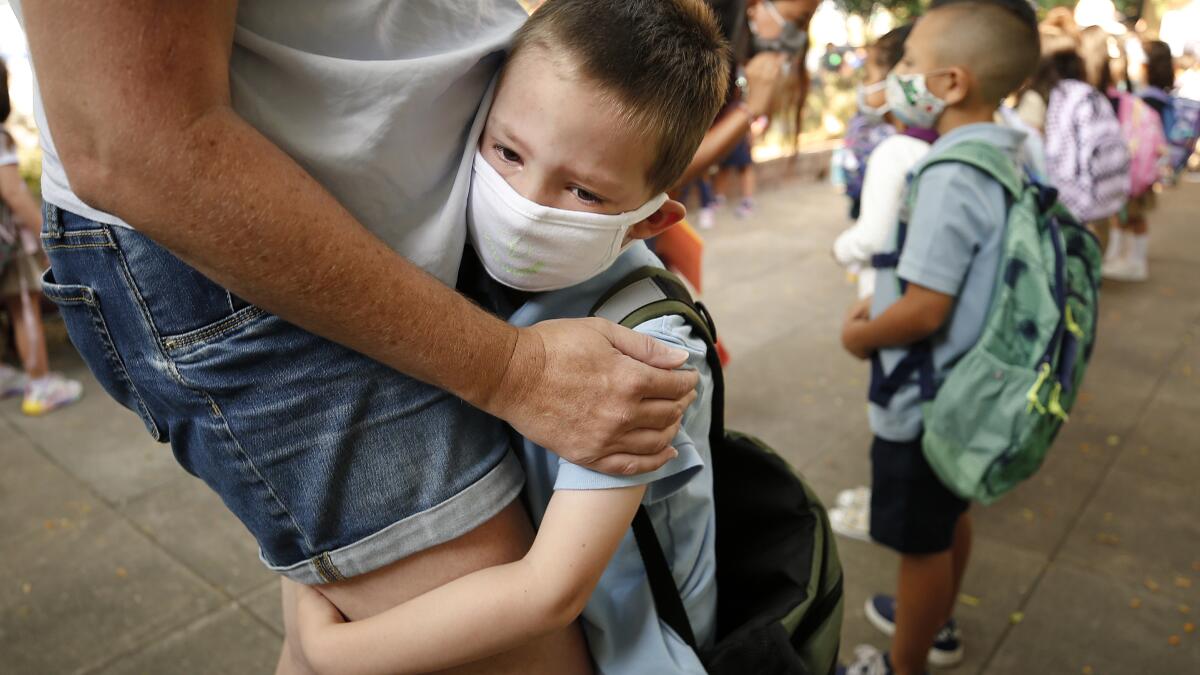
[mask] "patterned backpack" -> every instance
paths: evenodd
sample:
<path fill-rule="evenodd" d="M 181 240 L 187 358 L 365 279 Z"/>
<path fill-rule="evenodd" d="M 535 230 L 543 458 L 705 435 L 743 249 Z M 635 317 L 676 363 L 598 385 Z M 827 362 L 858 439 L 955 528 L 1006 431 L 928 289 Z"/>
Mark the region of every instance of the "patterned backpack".
<path fill-rule="evenodd" d="M 1109 96 L 1117 101 L 1117 116 L 1130 153 L 1130 195 L 1134 198 L 1145 193 L 1161 178 L 1167 157 L 1167 142 L 1159 116 L 1149 105 L 1133 94 L 1110 89 Z"/>
<path fill-rule="evenodd" d="M 1168 94 L 1162 90 L 1154 87 L 1149 87 L 1139 93 L 1144 98 L 1157 101 L 1163 104 L 1162 126 L 1167 140 L 1169 153 L 1168 164 L 1171 173 L 1175 174 L 1183 170 L 1188 160 L 1196 148 L 1197 140 L 1200 136 L 1200 102 Z"/>
<path fill-rule="evenodd" d="M 1045 145 L 1050 182 L 1058 191 L 1059 198 L 1075 217 L 1084 222 L 1102 219 L 1117 213 L 1128 199 L 1130 186 L 1130 162 L 1129 151 L 1118 120 L 1108 99 L 1089 84 L 1075 80 L 1062 80 L 1051 93 L 1046 114 Z"/>
<path fill-rule="evenodd" d="M 938 162 L 963 162 L 993 177 L 1004 188 L 1009 204 L 997 280 L 982 333 L 974 346 L 958 360 L 943 382 L 937 383 L 929 341 L 917 342 L 891 373 L 885 373 L 878 355 L 873 359 L 870 400 L 885 407 L 898 390 L 916 380 L 923 403 L 923 453 L 940 480 L 958 496 L 988 504 L 1037 471 L 1075 400 L 1095 341 L 1101 255 L 1098 241 L 1058 201 L 1055 189 L 1023 179 L 1015 164 L 992 144 L 968 140 L 937 154 L 918 169 L 908 196 L 909 211 L 915 202 L 920 172 Z M 876 267 L 895 267 L 903 249 L 907 225 L 902 221 L 898 228 L 897 252 L 876 257 Z"/>

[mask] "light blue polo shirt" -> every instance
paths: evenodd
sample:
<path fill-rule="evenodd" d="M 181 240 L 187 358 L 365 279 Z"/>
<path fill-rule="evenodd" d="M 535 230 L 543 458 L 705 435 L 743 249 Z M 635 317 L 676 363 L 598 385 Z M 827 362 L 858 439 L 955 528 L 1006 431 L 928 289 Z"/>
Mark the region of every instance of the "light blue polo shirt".
<path fill-rule="evenodd" d="M 532 442 L 524 441 L 520 454 L 526 473 L 526 499 L 535 524 L 540 524 L 553 490 L 603 489 L 648 484 L 644 501 L 674 576 L 699 645 L 706 646 L 712 643 L 716 620 L 715 523 L 709 441 L 713 381 L 705 359 L 706 345 L 679 316 L 671 316 L 642 323 L 636 330 L 690 353 L 686 367 L 701 372 L 697 398 L 684 415 L 682 428 L 673 443 L 680 455 L 655 472 L 631 477 L 613 477 L 572 464 Z M 598 671 L 604 675 L 699 674 L 706 672 L 694 652 L 669 628 L 659 620 L 640 554 L 630 529 L 622 541 L 580 618 Z M 604 293 L 632 271 L 646 265 L 662 267 L 661 263 L 640 241 L 623 254 L 609 270 L 586 282 L 566 289 L 536 295 L 510 317 L 510 323 L 523 327 L 548 319 L 585 317 Z"/>
<path fill-rule="evenodd" d="M 1007 215 L 1006 195 L 1001 185 L 981 170 L 959 163 L 942 163 L 921 173 L 917 199 L 908 218 L 907 238 L 897 268 L 879 270 L 870 316 L 874 319 L 900 298 L 898 278 L 957 298 L 944 326 L 931 337 L 937 382 L 943 381 L 954 364 L 977 342 L 983 330 L 997 278 Z M 872 403 L 868 410 L 873 434 L 893 442 L 911 441 L 919 437 L 923 428 L 919 388 L 915 379 L 899 390 L 886 408 Z M 989 142 L 1018 162 L 1025 133 L 988 122 L 962 126 L 940 137 L 916 171 L 951 146 L 969 140 Z M 906 348 L 887 348 L 879 351 L 885 372 L 891 372 L 907 352 Z"/>

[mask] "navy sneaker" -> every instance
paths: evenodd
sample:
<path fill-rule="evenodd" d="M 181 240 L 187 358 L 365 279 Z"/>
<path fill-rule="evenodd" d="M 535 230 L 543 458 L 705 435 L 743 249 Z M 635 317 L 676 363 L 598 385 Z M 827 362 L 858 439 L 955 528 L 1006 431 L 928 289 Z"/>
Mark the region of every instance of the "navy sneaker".
<path fill-rule="evenodd" d="M 955 621 L 952 617 L 939 631 L 935 638 L 935 641 L 927 656 L 928 661 L 931 665 L 939 667 L 948 667 L 956 665 L 963 660 L 963 649 L 960 635 Z M 895 598 L 885 595 L 875 595 L 867 600 L 865 607 L 866 616 L 869 622 L 886 635 L 891 636 L 895 631 Z"/>

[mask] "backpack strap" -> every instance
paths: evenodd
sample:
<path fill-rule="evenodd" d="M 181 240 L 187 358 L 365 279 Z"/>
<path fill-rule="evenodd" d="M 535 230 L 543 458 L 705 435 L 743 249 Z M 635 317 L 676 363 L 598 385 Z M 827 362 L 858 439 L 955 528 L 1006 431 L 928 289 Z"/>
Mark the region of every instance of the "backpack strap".
<path fill-rule="evenodd" d="M 982 141 L 965 141 L 953 145 L 922 163 L 910 178 L 908 202 L 914 204 L 920 175 L 930 167 L 942 163 L 955 162 L 969 165 L 991 176 L 1001 184 L 1006 194 L 1006 201 L 1009 206 L 1020 198 L 1025 183 L 1012 160 L 993 145 Z M 928 339 L 913 344 L 890 374 L 885 371 L 879 351 L 872 355 L 871 362 L 872 367 L 868 398 L 873 403 L 886 408 L 896 393 L 916 376 L 922 401 L 932 401 L 936 396 L 937 390 L 932 345 Z M 892 269 L 898 266 L 907 235 L 908 223 L 902 219 L 897 225 L 897 244 L 896 251 L 873 255 L 871 263 L 875 269 Z M 898 279 L 901 295 L 906 289 L 906 281 Z"/>
<path fill-rule="evenodd" d="M 709 437 L 711 449 L 717 447 L 717 440 L 724 437 L 724 385 L 719 356 L 716 347 L 716 330 L 710 315 L 702 303 L 694 301 L 685 285 L 672 273 L 662 268 L 645 266 L 630 273 L 605 293 L 591 310 L 590 315 L 604 318 L 631 329 L 653 319 L 676 315 L 681 316 L 699 335 L 706 345 L 706 357 L 713 379 L 712 414 Z M 634 518 L 632 528 L 647 574 L 648 581 L 659 617 L 694 651 L 698 650 L 695 635 L 670 568 L 645 506 L 641 504 Z"/>

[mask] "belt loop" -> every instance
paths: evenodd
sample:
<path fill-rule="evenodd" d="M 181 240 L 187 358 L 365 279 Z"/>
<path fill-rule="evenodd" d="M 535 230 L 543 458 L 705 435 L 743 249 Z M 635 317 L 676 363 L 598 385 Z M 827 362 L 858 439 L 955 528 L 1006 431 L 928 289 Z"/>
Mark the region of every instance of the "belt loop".
<path fill-rule="evenodd" d="M 49 236 L 57 239 L 63 237 L 63 230 L 61 222 L 61 211 L 55 204 L 48 202 L 43 203 L 44 226 Z"/>

